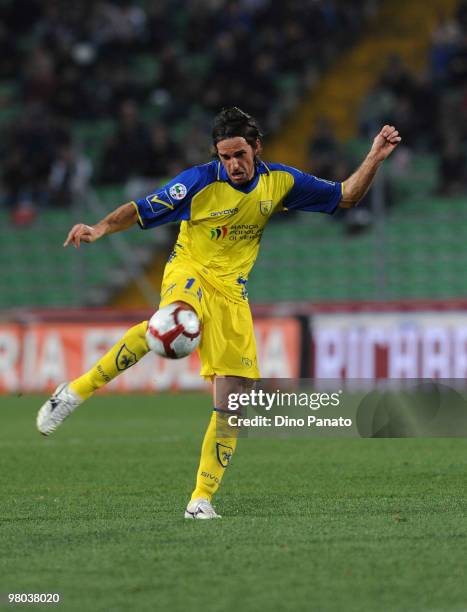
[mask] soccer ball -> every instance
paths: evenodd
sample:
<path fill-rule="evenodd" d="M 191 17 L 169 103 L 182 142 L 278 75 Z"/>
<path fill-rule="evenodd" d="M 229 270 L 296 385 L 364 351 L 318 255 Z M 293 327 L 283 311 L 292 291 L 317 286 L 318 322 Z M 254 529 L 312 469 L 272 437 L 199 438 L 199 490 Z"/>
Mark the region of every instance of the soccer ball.
<path fill-rule="evenodd" d="M 171 304 L 160 309 L 153 315 L 149 321 L 146 336 L 146 340 L 150 349 L 161 356 L 172 359 L 179 359 L 185 357 L 194 351 L 199 344 L 201 336 L 201 329 L 200 322 L 195 312 L 187 307 L 179 304 Z"/>

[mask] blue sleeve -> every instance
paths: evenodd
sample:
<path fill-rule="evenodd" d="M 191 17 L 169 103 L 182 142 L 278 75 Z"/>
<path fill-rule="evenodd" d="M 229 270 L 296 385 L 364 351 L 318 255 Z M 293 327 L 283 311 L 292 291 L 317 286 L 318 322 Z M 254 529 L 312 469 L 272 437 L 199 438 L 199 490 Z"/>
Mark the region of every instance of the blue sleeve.
<path fill-rule="evenodd" d="M 283 200 L 283 208 L 287 210 L 299 210 L 324 213 L 333 214 L 336 210 L 342 197 L 342 184 L 338 182 L 327 181 L 305 173 L 291 167 L 287 167 L 287 171 L 294 177 L 294 184 Z"/>
<path fill-rule="evenodd" d="M 135 202 L 138 212 L 138 223 L 144 229 L 158 226 L 170 222 L 175 222 L 185 220 L 189 220 L 191 216 L 191 202 L 193 197 L 205 184 L 200 167 L 196 166 L 181 173 L 163 187 L 145 197 L 140 199 Z"/>

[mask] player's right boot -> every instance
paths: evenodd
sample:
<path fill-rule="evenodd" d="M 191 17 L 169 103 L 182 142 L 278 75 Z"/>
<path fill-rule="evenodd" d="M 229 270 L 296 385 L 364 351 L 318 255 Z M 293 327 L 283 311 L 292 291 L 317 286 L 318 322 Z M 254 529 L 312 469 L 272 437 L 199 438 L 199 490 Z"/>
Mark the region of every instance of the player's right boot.
<path fill-rule="evenodd" d="M 202 498 L 197 498 L 189 502 L 184 515 L 185 519 L 207 519 L 222 518 L 216 512 L 208 499 Z"/>
<path fill-rule="evenodd" d="M 68 383 L 62 383 L 57 388 L 53 394 L 44 404 L 39 410 L 36 421 L 37 428 L 40 433 L 46 436 L 52 433 L 62 422 L 69 415 L 84 401 L 68 388 Z"/>

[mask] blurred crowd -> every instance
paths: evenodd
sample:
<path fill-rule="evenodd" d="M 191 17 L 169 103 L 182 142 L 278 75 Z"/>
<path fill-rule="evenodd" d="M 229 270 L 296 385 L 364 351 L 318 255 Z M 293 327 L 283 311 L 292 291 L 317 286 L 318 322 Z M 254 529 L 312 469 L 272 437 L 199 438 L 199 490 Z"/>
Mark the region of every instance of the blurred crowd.
<path fill-rule="evenodd" d="M 458 195 L 466 192 L 467 186 L 466 158 L 467 136 L 467 0 L 462 0 L 454 17 L 449 19 L 441 16 L 433 36 L 428 70 L 423 74 L 412 74 L 396 55 L 391 59 L 384 73 L 366 101 L 361 114 L 361 131 L 365 134 L 371 131 L 377 121 L 390 121 L 398 126 L 404 137 L 405 147 L 413 151 L 434 151 L 439 154 L 438 193 L 445 195 Z"/>
<path fill-rule="evenodd" d="M 267 133 L 273 132 L 298 101 L 304 87 L 308 87 L 341 47 L 355 39 L 380 0 L 289 0 L 283 3 L 272 0 L 86 0 L 71 3 L 66 0 L 28 0 L 26 11 L 23 2 L 4 0 L 0 5 L 0 120 L 4 136 L 0 146 L 3 200 L 22 219 L 28 219 L 37 205 L 66 205 L 92 181 L 96 184 L 124 182 L 136 177 L 163 178 L 190 164 L 206 161 L 210 147 L 207 138 L 212 115 L 224 105 L 238 104 L 259 117 Z M 83 148 L 79 135 L 85 127 L 89 138 Z M 100 128 L 112 121 L 110 132 Z M 89 159 L 89 147 L 98 152 Z"/>
<path fill-rule="evenodd" d="M 390 57 L 384 71 L 360 107 L 359 130 L 363 139 L 372 139 L 383 124 L 395 124 L 403 136 L 403 144 L 398 148 L 396 156 L 408 160 L 413 154 L 436 153 L 438 161 L 437 195 L 453 196 L 466 194 L 467 188 L 467 0 L 461 0 L 453 19 L 440 15 L 438 28 L 434 31 L 427 69 L 423 74 L 412 74 L 397 54 Z M 316 174 L 343 179 L 351 169 L 348 157 L 338 142 L 329 123 L 323 118 L 309 147 L 310 166 Z M 385 185 L 387 200 L 391 201 L 390 185 Z M 354 213 L 368 217 L 368 210 Z"/>
<path fill-rule="evenodd" d="M 205 161 L 209 155 L 209 132 L 212 115 L 225 105 L 237 104 L 258 117 L 268 135 L 274 132 L 299 101 L 304 89 L 313 85 L 320 73 L 339 51 L 358 37 L 368 18 L 376 12 L 380 0 L 158 0 L 82 0 L 73 4 L 63 0 L 28 0 L 26 11 L 23 2 L 4 0 L 0 5 L 0 123 L 2 130 L 0 152 L 2 201 L 11 209 L 17 222 L 31 220 L 40 206 L 67 206 L 91 183 L 98 185 L 156 180 L 174 175 L 186 166 Z M 378 127 L 387 122 L 395 124 L 404 136 L 404 152 L 438 152 L 439 166 L 437 192 L 447 196 L 466 192 L 467 98 L 467 0 L 461 0 L 454 18 L 440 17 L 431 47 L 429 67 L 424 74 L 412 74 L 397 55 L 393 56 L 360 108 L 360 136 L 371 139 Z M 319 176 L 340 179 L 348 175 L 353 166 L 324 118 L 318 125 L 310 148 L 310 169 Z"/>

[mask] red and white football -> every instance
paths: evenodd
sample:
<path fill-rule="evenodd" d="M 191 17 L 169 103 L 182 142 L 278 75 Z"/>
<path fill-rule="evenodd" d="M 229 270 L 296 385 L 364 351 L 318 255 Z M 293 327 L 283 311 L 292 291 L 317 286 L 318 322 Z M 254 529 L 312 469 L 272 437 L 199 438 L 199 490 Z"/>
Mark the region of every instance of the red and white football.
<path fill-rule="evenodd" d="M 149 321 L 146 336 L 146 340 L 150 349 L 160 356 L 172 359 L 179 359 L 185 357 L 194 351 L 199 344 L 201 337 L 201 327 L 200 322 L 195 312 L 187 307 L 179 304 L 171 304 L 160 309 L 153 315 Z"/>

